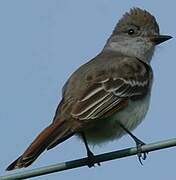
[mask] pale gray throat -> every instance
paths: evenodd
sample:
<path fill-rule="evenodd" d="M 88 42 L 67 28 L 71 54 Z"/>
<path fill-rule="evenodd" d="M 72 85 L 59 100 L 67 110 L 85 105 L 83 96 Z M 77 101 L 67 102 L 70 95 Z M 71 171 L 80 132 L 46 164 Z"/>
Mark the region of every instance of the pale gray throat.
<path fill-rule="evenodd" d="M 118 52 L 125 55 L 138 58 L 143 61 L 149 64 L 152 58 L 155 48 L 152 42 L 151 42 L 145 38 L 141 37 L 129 38 L 125 36 L 113 35 L 108 39 L 108 40 L 103 50 L 104 51 L 108 50 Z"/>

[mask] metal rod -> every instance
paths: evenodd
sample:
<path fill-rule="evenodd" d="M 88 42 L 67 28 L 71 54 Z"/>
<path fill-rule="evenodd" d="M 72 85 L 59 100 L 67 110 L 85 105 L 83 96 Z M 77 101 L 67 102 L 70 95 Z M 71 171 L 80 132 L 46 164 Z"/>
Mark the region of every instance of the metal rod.
<path fill-rule="evenodd" d="M 79 159 L 65 162 L 52 165 L 34 169 L 12 174 L 7 175 L 3 176 L 0 176 L 0 180 L 11 180 L 24 179 L 39 176 L 51 173 L 62 171 L 70 169 L 77 168 L 83 166 L 87 166 L 88 162 L 88 158 L 81 158 L 83 159 Z M 122 149 L 124 150 L 115 151 L 103 154 L 97 155 L 95 157 L 95 163 L 98 162 L 102 162 L 111 160 L 125 157 L 135 155 L 137 154 L 137 150 L 136 147 L 131 147 L 133 148 Z M 162 149 L 169 148 L 175 146 L 176 146 L 176 138 L 172 138 L 174 139 L 163 140 L 165 141 L 156 142 L 149 144 L 143 145 L 141 149 L 142 149 L 142 152 L 149 152 Z"/>

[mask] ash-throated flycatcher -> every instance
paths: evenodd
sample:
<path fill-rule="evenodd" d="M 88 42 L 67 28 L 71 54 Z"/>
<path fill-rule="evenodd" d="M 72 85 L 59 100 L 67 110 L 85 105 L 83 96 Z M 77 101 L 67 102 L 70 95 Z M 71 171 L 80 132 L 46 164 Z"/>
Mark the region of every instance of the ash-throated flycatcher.
<path fill-rule="evenodd" d="M 129 13 L 125 13 L 116 26 L 101 53 L 87 63 L 83 65 L 73 73 L 66 83 L 63 89 L 63 97 L 57 109 L 53 122 L 46 128 L 42 131 L 27 149 L 18 159 L 8 166 L 7 170 L 12 170 L 18 168 L 26 167 L 32 164 L 36 159 L 44 150 L 48 150 L 76 134 L 82 138 L 86 146 L 88 156 L 90 159 L 89 167 L 93 165 L 93 154 L 88 147 L 88 143 L 98 144 L 110 140 L 117 139 L 126 133 L 132 136 L 139 148 L 143 143 L 130 132 L 139 125 L 144 118 L 148 109 L 153 76 L 152 70 L 150 63 L 152 56 L 154 52 L 155 46 L 171 38 L 172 36 L 160 35 L 159 28 L 155 18 L 149 12 L 134 7 Z"/>

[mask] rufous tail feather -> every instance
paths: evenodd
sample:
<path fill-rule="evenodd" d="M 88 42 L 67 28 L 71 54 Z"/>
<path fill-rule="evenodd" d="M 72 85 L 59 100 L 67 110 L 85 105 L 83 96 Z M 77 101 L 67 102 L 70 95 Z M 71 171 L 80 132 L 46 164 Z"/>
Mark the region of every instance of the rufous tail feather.
<path fill-rule="evenodd" d="M 54 122 L 51 124 L 41 132 L 26 150 L 25 152 L 12 163 L 8 166 L 6 170 L 10 171 L 11 170 L 19 168 L 26 167 L 32 164 L 45 149 L 50 149 L 54 147 L 58 144 L 62 142 L 72 136 L 74 133 L 67 123 L 67 122 L 62 121 L 64 122 Z"/>

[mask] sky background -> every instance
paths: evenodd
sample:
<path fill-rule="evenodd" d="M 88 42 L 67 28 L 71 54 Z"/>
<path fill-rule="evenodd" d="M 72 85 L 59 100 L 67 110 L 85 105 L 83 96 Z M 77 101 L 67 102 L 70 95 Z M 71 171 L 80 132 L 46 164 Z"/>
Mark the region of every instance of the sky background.
<path fill-rule="evenodd" d="M 1 124 L 0 129 L 0 138 L 1 142 L 0 155 L 0 175 L 9 174 L 5 170 L 8 164 L 18 157 L 32 141 L 40 131 L 52 121 L 57 105 L 61 98 L 61 89 L 68 76 L 82 64 L 88 61 L 100 52 L 111 32 L 121 16 L 132 7 L 138 7 L 143 8 L 155 15 L 160 27 L 160 32 L 163 34 L 173 35 L 173 39 L 162 44 L 157 49 L 152 62 L 155 78 L 150 109 L 144 122 L 134 131 L 135 135 L 147 143 L 153 142 L 176 137 L 175 103 L 176 81 L 175 79 L 176 75 L 175 42 L 176 28 L 175 21 L 176 13 L 175 9 L 176 5 L 175 1 L 138 1 L 132 0 L 130 1 L 98 0 L 17 0 L 0 0 L 0 120 Z M 84 167 L 43 176 L 34 178 L 36 180 L 74 179 L 79 180 L 99 179 L 103 180 L 112 179 L 141 179 L 145 180 L 152 179 L 173 179 L 175 176 L 176 152 L 176 148 L 172 148 L 150 153 L 143 166 L 140 165 L 136 156 L 121 159 L 102 163 L 100 167 L 92 168 Z M 32 166 L 26 169 L 31 169 L 56 163 L 75 159 L 85 157 L 86 153 L 84 145 L 75 136 L 67 141 L 53 149 L 42 154 Z M 134 143 L 128 135 L 119 140 L 111 142 L 101 147 L 97 146 L 91 150 L 96 154 L 112 151 L 134 146 Z M 20 170 L 12 172 L 19 172 Z"/>

